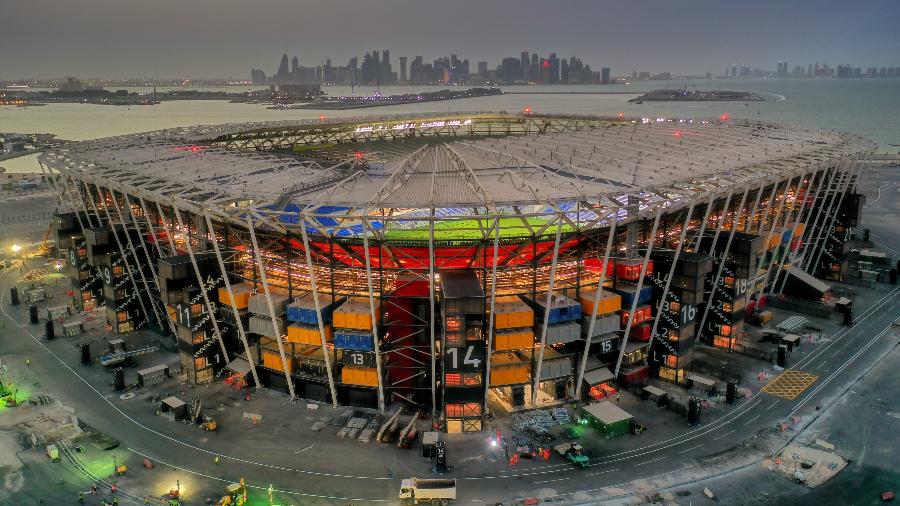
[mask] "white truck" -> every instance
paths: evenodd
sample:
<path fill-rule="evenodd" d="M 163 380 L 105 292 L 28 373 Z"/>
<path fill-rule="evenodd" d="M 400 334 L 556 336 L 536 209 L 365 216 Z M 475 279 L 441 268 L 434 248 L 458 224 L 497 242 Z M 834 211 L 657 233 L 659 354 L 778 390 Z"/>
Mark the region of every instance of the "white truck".
<path fill-rule="evenodd" d="M 456 499 L 456 479 L 418 479 L 414 477 L 402 480 L 399 497 L 402 504 L 418 504 L 429 503 L 435 506 L 446 506 L 452 501 Z"/>

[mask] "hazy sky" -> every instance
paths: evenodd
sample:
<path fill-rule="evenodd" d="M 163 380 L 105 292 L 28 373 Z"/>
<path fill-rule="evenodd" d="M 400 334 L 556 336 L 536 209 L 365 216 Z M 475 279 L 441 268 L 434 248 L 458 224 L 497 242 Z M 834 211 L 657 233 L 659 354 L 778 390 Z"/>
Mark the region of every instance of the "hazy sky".
<path fill-rule="evenodd" d="M 846 62 L 863 67 L 900 64 L 900 0 L 753 0 L 616 0 L 440 0 L 0 0 L 0 78 L 77 76 L 86 77 L 152 77 L 158 68 L 159 77 L 248 77 L 251 65 L 273 73 L 283 52 L 300 55 L 302 65 L 311 66 L 330 56 L 334 64 L 346 64 L 347 58 L 374 49 L 390 48 L 393 66 L 398 67 L 397 57 L 421 55 L 427 60 L 452 53 L 469 59 L 474 72 L 477 60 L 487 60 L 492 67 L 503 57 L 525 50 L 564 57 L 575 55 L 593 67 L 610 66 L 615 76 L 639 70 L 721 74 L 731 62 L 774 69 L 776 60 L 787 59 L 790 66 L 823 60 L 833 66 Z"/>

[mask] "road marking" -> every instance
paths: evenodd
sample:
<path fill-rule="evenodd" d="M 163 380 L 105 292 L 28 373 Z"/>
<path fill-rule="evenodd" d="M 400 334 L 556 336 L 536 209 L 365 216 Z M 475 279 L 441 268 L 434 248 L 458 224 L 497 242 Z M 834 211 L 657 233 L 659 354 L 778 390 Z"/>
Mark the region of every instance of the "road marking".
<path fill-rule="evenodd" d="M 841 350 L 837 350 L 837 351 L 830 355 L 830 358 L 833 358 L 839 354 Z"/>
<path fill-rule="evenodd" d="M 661 457 L 648 461 L 636 464 L 634 464 L 634 467 L 642 466 L 645 465 L 658 461 L 665 459 L 665 457 Z"/>
<path fill-rule="evenodd" d="M 732 430 L 714 438 L 713 440 L 718 440 L 723 438 L 735 432 L 735 430 Z"/>
<path fill-rule="evenodd" d="M 752 418 L 743 424 L 746 426 L 750 424 L 760 417 L 762 415 L 756 415 L 756 416 Z"/>
<path fill-rule="evenodd" d="M 699 448 L 703 446 L 703 444 L 700 444 L 695 446 L 678 452 L 680 454 L 688 452 L 695 449 Z"/>
<path fill-rule="evenodd" d="M 302 449 L 295 452 L 293 453 L 298 454 L 304 452 L 314 447 L 315 445 L 315 443 L 314 443 Z"/>
<path fill-rule="evenodd" d="M 771 409 L 780 403 L 776 402 L 778 401 L 774 402 L 766 408 L 765 407 L 765 411 L 767 411 Z"/>
<path fill-rule="evenodd" d="M 606 474 L 612 472 L 621 470 L 618 468 L 614 468 L 616 469 L 605 470 L 607 471 L 602 471 L 586 474 L 584 475 L 587 476 L 593 476 L 602 474 Z"/>
<path fill-rule="evenodd" d="M 798 396 L 817 380 L 818 376 L 794 369 L 789 369 L 782 373 L 762 388 L 762 391 L 768 394 L 786 399 L 787 400 L 792 400 Z"/>
<path fill-rule="evenodd" d="M 538 481 L 532 482 L 535 484 L 548 483 L 562 481 L 571 479 L 570 477 L 567 477 L 563 478 L 556 479 L 550 480 Z"/>

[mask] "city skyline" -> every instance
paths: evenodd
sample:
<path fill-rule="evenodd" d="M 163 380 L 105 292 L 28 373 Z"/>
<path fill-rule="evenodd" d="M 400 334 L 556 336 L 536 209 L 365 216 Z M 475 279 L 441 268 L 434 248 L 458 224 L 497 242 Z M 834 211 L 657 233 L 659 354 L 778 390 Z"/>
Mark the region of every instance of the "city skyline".
<path fill-rule="evenodd" d="M 587 65 L 620 69 L 620 75 L 636 71 L 716 74 L 731 64 L 768 67 L 778 60 L 813 62 L 824 58 L 837 64 L 847 62 L 863 68 L 897 64 L 900 36 L 890 21 L 900 15 L 900 6 L 892 2 L 877 2 L 861 7 L 800 2 L 785 6 L 774 3 L 724 7 L 712 2 L 698 2 L 693 10 L 662 2 L 647 2 L 637 5 L 583 3 L 550 10 L 545 2 L 477 3 L 466 1 L 429 5 L 397 0 L 377 9 L 364 9 L 351 2 L 293 2 L 270 0 L 250 8 L 240 2 L 200 0 L 185 4 L 166 1 L 125 7 L 107 0 L 87 0 L 74 5 L 40 1 L 3 6 L 4 17 L 21 21 L 7 23 L 0 35 L 0 45 L 15 49 L 4 54 L 1 78 L 35 77 L 42 78 L 76 75 L 113 78 L 148 75 L 218 78 L 244 77 L 249 67 L 259 67 L 270 54 L 303 54 L 307 62 L 345 61 L 369 48 L 384 47 L 399 55 L 468 54 L 474 70 L 476 59 L 496 63 L 529 47 L 567 56 L 578 55 Z M 212 8 L 216 11 L 216 24 L 207 22 Z"/>

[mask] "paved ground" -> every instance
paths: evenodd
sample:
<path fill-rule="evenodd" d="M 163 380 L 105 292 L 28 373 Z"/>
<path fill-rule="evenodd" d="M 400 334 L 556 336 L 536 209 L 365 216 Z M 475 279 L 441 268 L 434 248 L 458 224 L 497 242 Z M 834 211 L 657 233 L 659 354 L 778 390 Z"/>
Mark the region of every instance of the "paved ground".
<path fill-rule="evenodd" d="M 49 392 L 77 409 L 81 421 L 122 442 L 118 449 L 104 452 L 98 443 L 80 458 L 96 466 L 95 474 L 111 473 L 113 456 L 130 464 L 129 476 L 119 479 L 120 487 L 142 497 L 159 496 L 180 480 L 191 504 L 202 504 L 204 499 L 219 492 L 226 483 L 245 476 L 258 498 L 271 482 L 278 502 L 289 504 L 388 502 L 395 497 L 400 477 L 430 475 L 429 466 L 419 457 L 418 448 L 407 450 L 340 439 L 334 435 L 338 427 L 329 427 L 318 433 L 308 430 L 315 421 L 333 419 L 345 410 L 322 406 L 310 410 L 306 403 L 292 404 L 280 394 L 264 390 L 249 402 L 225 386 L 195 387 L 183 384 L 177 377 L 125 401 L 112 393 L 111 375 L 97 366 L 78 367 L 77 337 L 41 343 L 42 328 L 28 325 L 24 307 L 8 307 L 8 288 L 18 273 L 7 270 L 0 273 L 4 328 L 0 330 L 0 354 L 15 378 L 34 389 Z M 453 475 L 460 479 L 460 501 L 484 504 L 536 496 L 569 503 L 628 502 L 660 492 L 682 503 L 702 503 L 700 479 L 746 465 L 749 470 L 764 454 L 777 450 L 809 424 L 833 396 L 840 395 L 876 361 L 896 346 L 899 336 L 888 327 L 900 314 L 898 291 L 883 286 L 870 292 L 857 289 L 860 311 L 852 327 L 841 328 L 837 319 L 818 323 L 825 338 L 805 345 L 791 355 L 789 366 L 817 378 L 791 399 L 766 394 L 755 374 L 760 371 L 775 376 L 770 365 L 741 355 L 702 350 L 703 362 L 744 370 L 743 386 L 751 394 L 733 406 L 710 404 L 699 427 L 687 427 L 683 418 L 645 403 L 628 392 L 622 395 L 621 405 L 649 427 L 647 434 L 608 441 L 592 437 L 584 442 L 593 458 L 589 470 L 579 471 L 555 457 L 549 461 L 523 462 L 512 469 L 490 452 L 485 439 L 457 434 L 447 437 Z M 78 490 L 86 490 L 90 480 L 70 464 L 50 464 L 30 449 L 19 456 L 28 465 L 17 501 L 26 504 L 41 498 L 51 504 L 67 504 Z M 198 394 L 222 423 L 221 431 L 211 434 L 154 414 L 151 394 L 167 392 L 184 399 Z M 139 368 L 174 359 L 173 355 L 161 352 L 141 358 Z M 865 433 L 878 436 L 878 423 L 864 422 L 866 430 L 847 438 L 849 448 Z M 100 352 L 107 337 L 98 328 L 89 334 L 95 354 Z M 873 232 L 892 240 L 891 223 L 873 225 Z M 263 420 L 256 426 L 242 418 L 243 412 L 261 413 Z M 897 197 L 882 193 L 882 206 L 897 206 Z M 896 372 L 888 370 L 879 381 L 896 385 Z M 158 463 L 152 471 L 140 467 L 145 456 Z M 728 504 L 740 504 L 750 495 L 737 493 Z M 776 423 L 789 422 L 787 432 L 775 430 Z M 837 479 L 852 476 L 855 464 Z M 41 486 L 61 478 L 63 483 L 51 487 Z M 685 489 L 691 496 L 673 495 Z M 127 381 L 135 381 L 132 368 Z M 711 486 L 724 494 L 725 487 Z M 777 475 L 768 481 L 777 485 Z"/>

